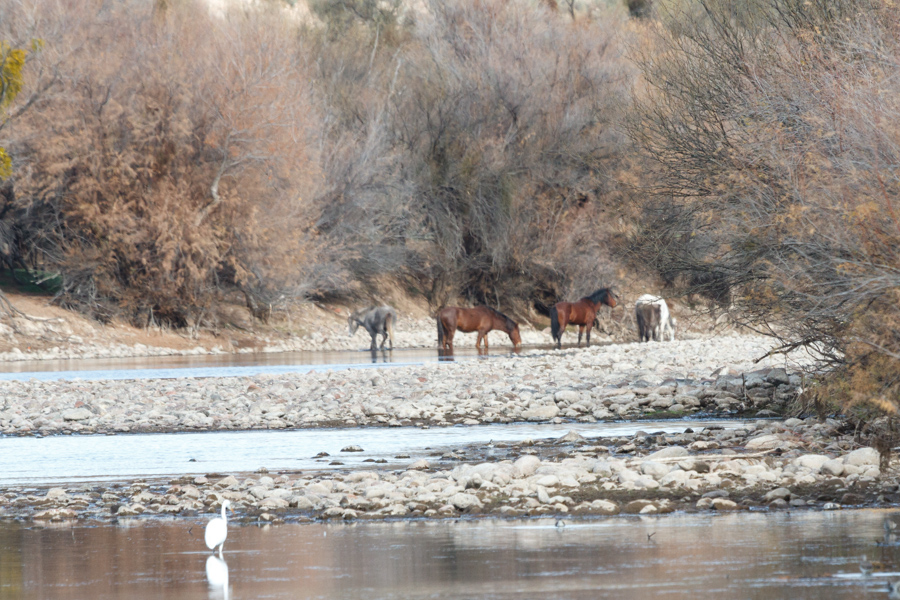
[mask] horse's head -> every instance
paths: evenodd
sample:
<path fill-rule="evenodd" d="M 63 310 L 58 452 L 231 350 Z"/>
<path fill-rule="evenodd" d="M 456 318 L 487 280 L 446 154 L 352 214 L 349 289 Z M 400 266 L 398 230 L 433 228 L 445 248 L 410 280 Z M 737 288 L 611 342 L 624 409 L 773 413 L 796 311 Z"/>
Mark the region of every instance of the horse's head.
<path fill-rule="evenodd" d="M 615 308 L 619 301 L 618 295 L 611 289 L 608 289 L 604 303 L 611 308 Z"/>
<path fill-rule="evenodd" d="M 348 318 L 349 328 L 349 335 L 354 335 L 358 328 L 360 324 L 356 316 L 357 315 L 352 315 Z"/>
<path fill-rule="evenodd" d="M 520 332 L 518 324 L 516 324 L 510 331 L 509 336 L 515 347 L 517 348 L 522 344 Z"/>

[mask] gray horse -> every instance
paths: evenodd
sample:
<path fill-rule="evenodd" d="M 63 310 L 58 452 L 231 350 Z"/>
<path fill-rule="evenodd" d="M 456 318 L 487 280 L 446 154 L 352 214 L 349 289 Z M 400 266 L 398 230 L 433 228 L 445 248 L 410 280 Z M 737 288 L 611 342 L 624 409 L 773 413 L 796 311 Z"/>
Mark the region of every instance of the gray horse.
<path fill-rule="evenodd" d="M 377 345 L 377 335 L 380 334 L 383 336 L 380 348 L 383 350 L 386 341 L 390 338 L 390 349 L 393 350 L 393 336 L 392 327 L 397 318 L 396 311 L 391 307 L 386 305 L 378 307 L 368 307 L 357 311 L 351 314 L 349 318 L 349 331 L 350 335 L 354 335 L 359 326 L 363 326 L 369 333 L 372 339 L 370 349 L 374 351 Z"/>

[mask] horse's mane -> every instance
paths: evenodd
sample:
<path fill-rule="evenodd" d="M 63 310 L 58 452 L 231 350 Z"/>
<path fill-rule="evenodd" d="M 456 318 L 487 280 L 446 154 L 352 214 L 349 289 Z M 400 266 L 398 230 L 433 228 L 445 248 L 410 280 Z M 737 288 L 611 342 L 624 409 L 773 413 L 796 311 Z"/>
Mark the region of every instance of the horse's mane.
<path fill-rule="evenodd" d="M 518 325 L 511 318 L 497 310 L 489 306 L 484 306 L 489 310 L 497 316 L 505 321 L 506 326 L 510 330 L 514 329 Z"/>
<path fill-rule="evenodd" d="M 594 305 L 600 302 L 612 292 L 611 288 L 602 288 L 597 290 L 586 298 L 590 300 Z"/>

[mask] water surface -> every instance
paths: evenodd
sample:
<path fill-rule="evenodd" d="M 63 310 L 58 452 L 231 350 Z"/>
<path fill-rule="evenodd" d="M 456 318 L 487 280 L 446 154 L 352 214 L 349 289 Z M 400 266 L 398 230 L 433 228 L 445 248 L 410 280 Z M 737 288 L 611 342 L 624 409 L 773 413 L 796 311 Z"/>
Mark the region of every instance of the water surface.
<path fill-rule="evenodd" d="M 433 348 L 411 348 L 388 351 L 306 351 L 300 352 L 159 356 L 85 359 L 59 359 L 0 362 L 0 380 L 145 379 L 156 378 L 251 376 L 262 374 L 278 374 L 353 368 L 380 368 L 441 362 L 463 361 L 512 355 L 511 347 L 495 348 L 487 353 L 479 352 L 473 347 L 461 347 L 450 353 Z M 519 352 L 541 352 L 550 346 L 522 347 Z"/>
<path fill-rule="evenodd" d="M 0 473 L 0 486 L 74 483 L 192 474 L 247 472 L 263 467 L 273 472 L 313 469 L 407 466 L 414 460 L 439 455 L 448 449 L 470 444 L 486 444 L 491 441 L 521 441 L 529 439 L 557 438 L 574 429 L 586 438 L 605 436 L 632 436 L 636 431 L 679 433 L 690 427 L 700 429 L 706 426 L 738 427 L 743 422 L 736 420 L 720 421 L 671 420 L 610 423 L 521 424 L 443 427 L 425 429 L 413 427 L 234 431 L 222 432 L 103 435 L 64 435 L 45 437 L 0 437 L 0 454 L 4 463 Z M 363 452 L 345 453 L 340 450 L 351 445 L 361 446 Z M 329 458 L 314 458 L 320 452 L 328 452 Z M 388 464 L 365 462 L 367 459 L 384 460 Z M 336 459 L 344 465 L 329 465 Z M 398 459 L 400 453 L 410 457 Z"/>
<path fill-rule="evenodd" d="M 386 523 L 288 525 L 231 527 L 222 562 L 210 558 L 203 543 L 203 520 L 120 519 L 118 526 L 70 526 L 46 529 L 0 522 L 0 598 L 87 599 L 224 598 L 414 600 L 471 599 L 524 600 L 533 598 L 571 600 L 664 598 L 674 600 L 705 598 L 746 600 L 887 598 L 886 582 L 897 578 L 897 547 L 876 547 L 874 540 L 881 537 L 885 510 L 709 514 L 570 520 L 561 529 L 551 520 L 405 521 Z M 858 566 L 861 559 L 880 562 L 884 571 L 862 578 Z"/>

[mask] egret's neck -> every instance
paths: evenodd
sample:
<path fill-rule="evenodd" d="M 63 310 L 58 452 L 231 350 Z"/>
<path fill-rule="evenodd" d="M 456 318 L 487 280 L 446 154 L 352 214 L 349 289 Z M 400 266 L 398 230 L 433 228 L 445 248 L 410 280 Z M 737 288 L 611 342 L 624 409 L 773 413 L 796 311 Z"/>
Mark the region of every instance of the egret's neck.
<path fill-rule="evenodd" d="M 222 519 L 225 520 L 227 520 L 226 510 L 226 506 L 227 505 L 223 504 L 221 510 Z"/>

